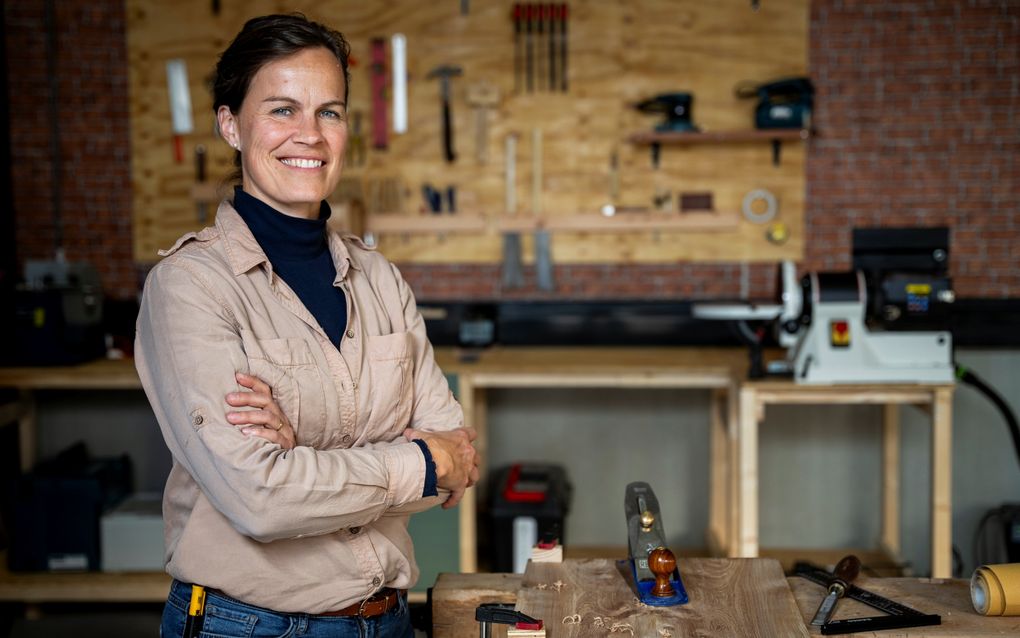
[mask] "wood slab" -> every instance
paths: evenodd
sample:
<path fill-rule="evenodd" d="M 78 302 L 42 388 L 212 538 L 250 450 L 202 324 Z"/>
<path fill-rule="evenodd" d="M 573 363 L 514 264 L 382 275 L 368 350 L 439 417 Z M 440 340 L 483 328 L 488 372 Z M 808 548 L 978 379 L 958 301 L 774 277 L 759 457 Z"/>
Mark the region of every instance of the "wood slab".
<path fill-rule="evenodd" d="M 479 634 L 479 626 L 475 619 L 475 611 L 482 603 L 515 603 L 522 581 L 522 574 L 492 573 L 457 574 L 445 573 L 439 575 L 432 592 L 433 637 L 438 638 L 476 638 Z M 504 627 L 502 635 L 506 633 Z"/>
<path fill-rule="evenodd" d="M 859 632 L 851 635 L 881 638 L 975 638 L 989 636 L 1020 636 L 1020 617 L 985 617 L 974 612 L 970 598 L 969 581 L 960 579 L 866 578 L 861 578 L 855 584 L 864 589 L 924 613 L 939 614 L 942 618 L 942 625 L 877 632 Z M 821 586 L 800 577 L 792 577 L 788 579 L 803 618 L 812 635 L 820 635 L 820 628 L 808 625 L 824 595 L 824 591 Z M 841 600 L 835 612 L 834 619 L 842 619 L 879 616 L 883 613 L 855 600 Z"/>
<path fill-rule="evenodd" d="M 805 637 L 809 635 L 779 563 L 771 558 L 727 559 L 693 558 L 680 561 L 681 576 L 690 599 L 689 604 L 671 607 L 650 607 L 639 602 L 615 561 L 607 559 L 589 559 L 567 560 L 562 563 L 529 563 L 517 600 L 516 609 L 545 621 L 548 638 L 577 638 L 606 635 L 631 636 L 642 638 L 678 638 L 682 636 Z"/>

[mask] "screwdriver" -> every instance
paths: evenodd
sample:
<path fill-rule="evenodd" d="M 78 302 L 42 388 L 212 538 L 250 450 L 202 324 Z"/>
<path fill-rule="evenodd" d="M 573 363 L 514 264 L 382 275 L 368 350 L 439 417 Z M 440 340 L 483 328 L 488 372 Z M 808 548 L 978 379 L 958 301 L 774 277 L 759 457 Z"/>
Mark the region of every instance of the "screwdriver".
<path fill-rule="evenodd" d="M 831 619 L 837 603 L 846 593 L 852 581 L 859 575 L 861 564 L 859 559 L 854 555 L 848 555 L 839 561 L 836 566 L 832 577 L 829 582 L 827 595 L 818 608 L 811 624 L 815 626 L 821 626 L 825 624 Z"/>

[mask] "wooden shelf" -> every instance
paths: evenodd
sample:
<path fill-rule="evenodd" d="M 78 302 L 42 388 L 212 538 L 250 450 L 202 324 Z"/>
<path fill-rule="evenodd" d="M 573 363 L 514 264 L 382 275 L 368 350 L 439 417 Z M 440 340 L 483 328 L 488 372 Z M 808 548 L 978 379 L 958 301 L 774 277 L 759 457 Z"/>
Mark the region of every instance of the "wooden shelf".
<path fill-rule="evenodd" d="M 808 140 L 811 136 L 811 132 L 807 129 L 786 129 L 758 130 L 752 130 L 701 132 L 657 132 L 651 131 L 632 134 L 628 137 L 629 143 L 647 145 L 653 144 L 672 145 L 717 144 L 735 143 Z"/>
<path fill-rule="evenodd" d="M 610 217 L 595 212 L 571 215 L 542 218 L 507 218 L 499 220 L 499 228 L 503 232 L 528 231 L 542 229 L 552 232 L 600 232 L 688 230 L 703 231 L 725 231 L 735 229 L 740 221 L 736 213 L 695 212 L 691 213 L 647 212 L 620 212 Z"/>
<path fill-rule="evenodd" d="M 596 212 L 544 217 L 534 217 L 525 215 L 513 217 L 505 216 L 493 220 L 477 214 L 427 215 L 380 214 L 368 216 L 366 223 L 366 232 L 401 234 L 516 232 L 530 232 L 538 230 L 553 232 L 626 232 L 685 230 L 704 232 L 733 230 L 739 225 L 739 216 L 735 213 L 693 212 L 685 213 L 651 212 L 620 212 L 608 217 Z"/>
<path fill-rule="evenodd" d="M 64 573 L 38 572 L 15 573 L 7 570 L 7 558 L 5 553 L 0 553 L 0 601 L 32 603 L 65 602 L 162 602 L 166 600 L 171 580 L 170 576 L 163 572 L 123 572 L 119 573 L 93 572 Z"/>
<path fill-rule="evenodd" d="M 366 216 L 366 232 L 379 233 L 402 233 L 411 234 L 434 233 L 484 233 L 490 229 L 489 220 L 484 216 L 476 213 L 434 214 L 425 214 L 411 215 L 395 213 L 378 213 Z"/>

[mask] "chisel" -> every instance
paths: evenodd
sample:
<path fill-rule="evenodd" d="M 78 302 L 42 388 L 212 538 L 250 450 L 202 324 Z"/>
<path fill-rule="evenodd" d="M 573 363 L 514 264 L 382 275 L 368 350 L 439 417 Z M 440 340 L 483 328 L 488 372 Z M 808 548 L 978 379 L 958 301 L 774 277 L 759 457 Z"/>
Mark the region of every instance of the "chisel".
<path fill-rule="evenodd" d="M 534 5 L 530 4 L 525 4 L 525 18 L 526 22 L 525 37 L 525 48 L 526 52 L 525 65 L 527 83 L 526 84 L 528 93 L 532 93 L 534 88 L 533 79 L 534 64 L 533 61 L 533 43 L 532 39 L 533 29 L 533 22 L 535 14 Z"/>
<path fill-rule="evenodd" d="M 545 8 L 543 4 L 534 4 L 534 14 L 536 19 L 535 54 L 535 64 L 536 86 L 537 90 L 542 90 L 543 84 L 545 80 L 545 74 L 544 53 L 546 36 L 545 35 Z"/>
<path fill-rule="evenodd" d="M 815 626 L 825 625 L 832 617 L 838 600 L 844 596 L 853 580 L 859 575 L 861 564 L 859 558 L 853 555 L 848 555 L 839 561 L 828 584 L 828 593 L 819 606 L 811 623 Z"/>
<path fill-rule="evenodd" d="M 567 22 L 568 18 L 568 4 L 561 4 L 560 41 L 560 69 L 559 73 L 560 85 L 561 92 L 567 92 L 568 88 L 567 72 L 568 48 Z"/>
<path fill-rule="evenodd" d="M 166 67 L 171 116 L 175 161 L 180 164 L 183 160 L 183 136 L 193 133 L 192 106 L 186 64 L 182 58 L 167 60 Z"/>
<path fill-rule="evenodd" d="M 549 4 L 546 9 L 549 22 L 548 53 L 549 83 L 549 88 L 550 92 L 556 91 L 559 87 L 557 79 L 557 69 L 558 65 L 557 56 L 558 28 L 557 28 L 559 12 L 559 7 L 555 4 Z"/>
<path fill-rule="evenodd" d="M 522 59 L 522 46 L 523 14 L 522 5 L 518 3 L 513 4 L 514 38 L 514 65 L 515 87 L 515 93 L 522 93 L 522 78 L 523 74 Z"/>
<path fill-rule="evenodd" d="M 195 157 L 196 181 L 203 184 L 206 180 L 206 147 L 202 144 L 197 144 L 194 151 Z M 208 215 L 208 205 L 206 201 L 202 200 L 197 203 L 197 216 L 200 223 L 206 223 Z"/>

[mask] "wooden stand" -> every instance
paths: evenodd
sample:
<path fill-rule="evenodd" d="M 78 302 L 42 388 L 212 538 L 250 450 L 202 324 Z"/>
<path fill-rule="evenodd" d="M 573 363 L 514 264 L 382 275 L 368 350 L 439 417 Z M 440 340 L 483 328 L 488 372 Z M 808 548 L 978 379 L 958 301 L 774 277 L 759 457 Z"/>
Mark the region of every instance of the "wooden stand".
<path fill-rule="evenodd" d="M 613 349 L 611 358 L 604 349 L 584 348 L 495 348 L 486 351 L 475 363 L 448 361 L 436 355 L 444 371 L 458 375 L 460 401 L 467 422 L 479 432 L 475 444 L 481 458 L 480 469 L 482 476 L 486 474 L 487 440 L 486 393 L 489 388 L 597 388 L 628 389 L 658 388 L 679 389 L 706 389 L 712 392 L 710 438 L 711 454 L 708 545 L 712 548 L 724 548 L 733 534 L 730 523 L 735 515 L 735 491 L 731 482 L 730 459 L 735 458 L 735 440 L 734 431 L 736 370 L 743 370 L 745 359 L 744 351 L 732 349 L 683 348 Z M 476 571 L 475 500 L 470 494 L 461 503 L 461 571 Z"/>
<path fill-rule="evenodd" d="M 919 407 L 931 416 L 932 432 L 932 565 L 932 575 L 936 578 L 949 578 L 952 570 L 951 519 L 951 433 L 953 385 L 798 385 L 790 381 L 744 382 L 739 392 L 739 409 L 738 444 L 735 483 L 738 487 L 737 501 L 740 505 L 735 525 L 737 538 L 730 548 L 730 556 L 751 557 L 759 554 L 758 526 L 758 428 L 764 420 L 766 406 L 785 404 L 809 405 L 824 404 L 875 404 L 883 406 L 883 436 L 882 518 L 881 547 L 892 556 L 900 555 L 899 494 L 899 463 L 900 439 L 898 405 L 904 404 Z"/>

